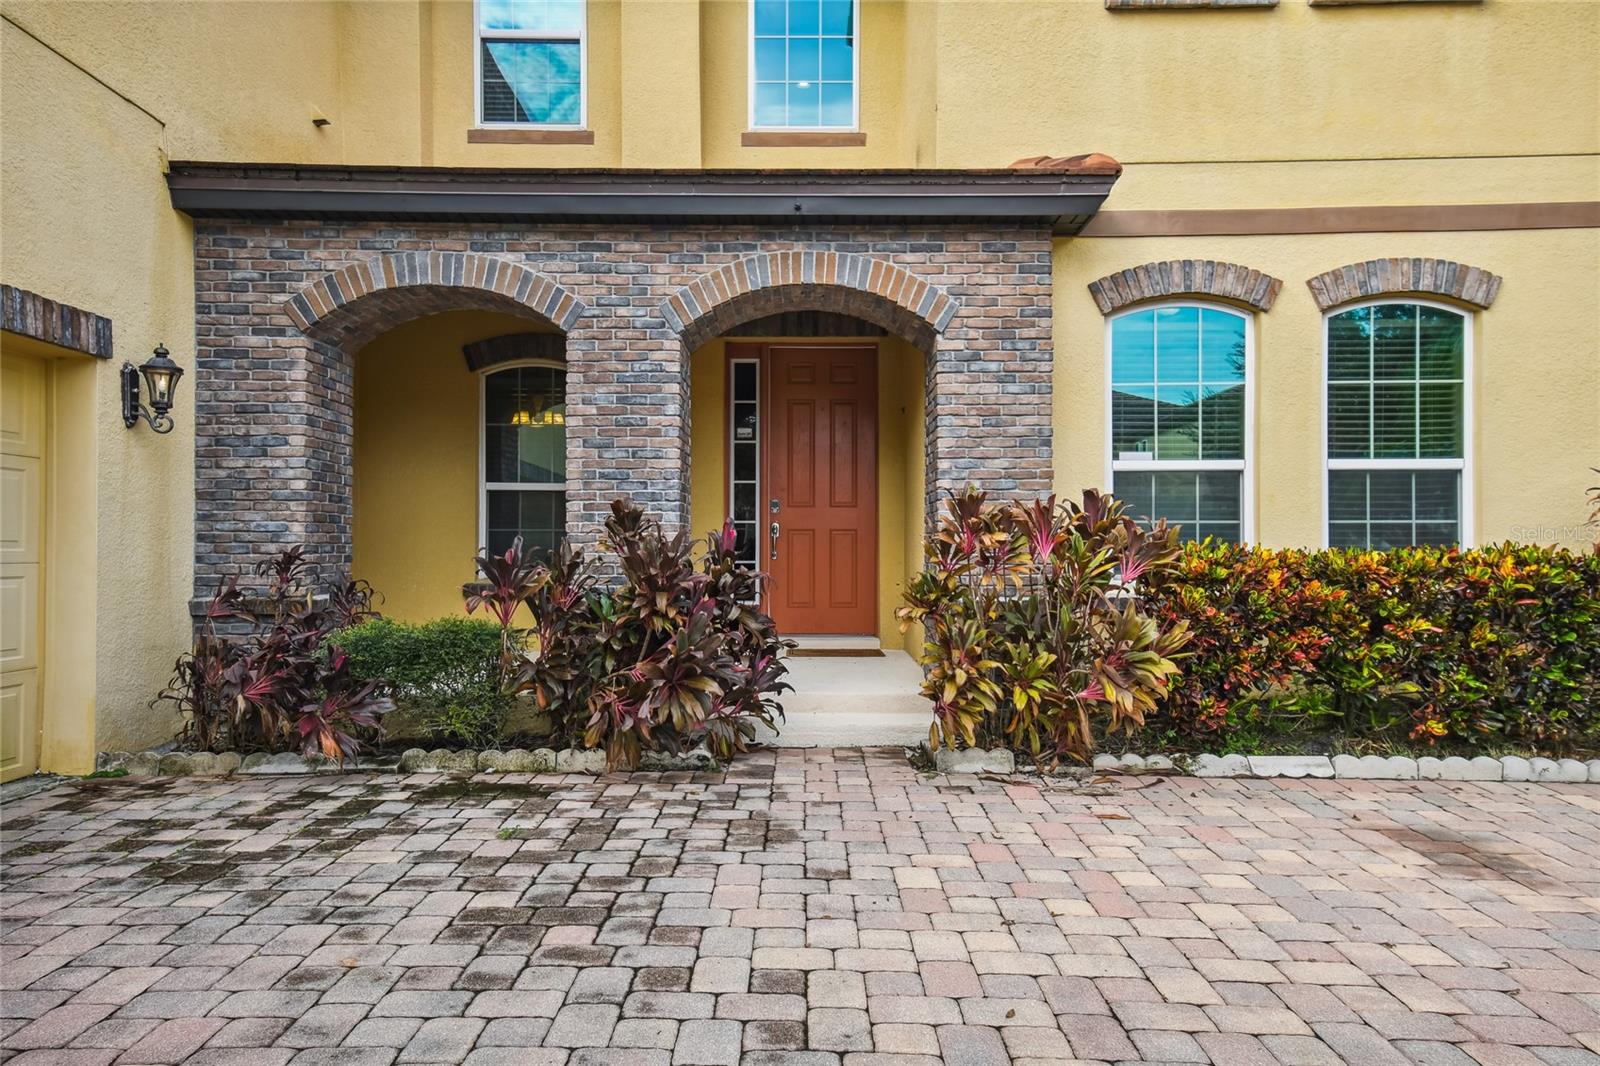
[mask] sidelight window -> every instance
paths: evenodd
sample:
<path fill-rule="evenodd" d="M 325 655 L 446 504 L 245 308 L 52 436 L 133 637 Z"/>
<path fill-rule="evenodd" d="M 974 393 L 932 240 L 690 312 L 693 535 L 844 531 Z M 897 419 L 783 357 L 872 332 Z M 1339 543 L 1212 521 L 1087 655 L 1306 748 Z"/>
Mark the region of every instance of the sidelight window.
<path fill-rule="evenodd" d="M 756 360 L 732 360 L 731 365 L 731 406 L 729 456 L 729 495 L 732 519 L 736 535 L 736 559 L 751 569 L 759 569 L 760 487 L 761 432 L 759 409 L 760 362 Z"/>

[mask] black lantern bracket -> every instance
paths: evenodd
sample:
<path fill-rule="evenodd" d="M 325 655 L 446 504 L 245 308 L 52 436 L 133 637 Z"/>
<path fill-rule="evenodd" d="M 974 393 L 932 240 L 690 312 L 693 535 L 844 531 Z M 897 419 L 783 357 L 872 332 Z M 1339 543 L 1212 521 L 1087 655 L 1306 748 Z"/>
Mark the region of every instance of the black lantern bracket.
<path fill-rule="evenodd" d="M 175 427 L 169 412 L 173 405 L 178 380 L 183 376 L 183 370 L 172 359 L 164 345 L 157 345 L 151 358 L 138 368 L 129 362 L 124 362 L 121 371 L 122 393 L 122 414 L 126 428 L 133 428 L 141 418 L 158 434 L 168 433 Z M 141 404 L 141 376 L 150 399 L 149 408 Z"/>

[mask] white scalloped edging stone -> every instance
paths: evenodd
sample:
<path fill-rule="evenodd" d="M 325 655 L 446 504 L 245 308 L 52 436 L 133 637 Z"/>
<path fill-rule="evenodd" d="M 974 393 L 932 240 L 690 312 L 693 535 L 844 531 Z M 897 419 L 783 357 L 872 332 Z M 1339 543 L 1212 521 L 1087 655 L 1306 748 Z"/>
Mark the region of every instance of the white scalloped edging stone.
<path fill-rule="evenodd" d="M 129 777 L 216 776 L 234 774 L 266 776 L 350 772 L 447 773 L 578 773 L 601 774 L 606 772 L 605 752 L 599 750 L 563 749 L 460 750 L 410 748 L 398 756 L 352 759 L 342 764 L 319 755 L 305 756 L 293 753 L 254 753 L 241 757 L 238 753 L 182 752 L 99 752 L 96 761 L 96 771 L 124 770 Z M 640 770 L 661 772 L 718 770 L 719 763 L 708 749 L 703 746 L 683 753 L 646 752 L 642 755 Z M 1013 772 L 1009 763 L 1004 772 Z"/>
<path fill-rule="evenodd" d="M 1292 756 L 1252 756 L 1248 758 L 1251 770 L 1255 776 L 1300 778 L 1304 777 L 1331 778 L 1335 775 L 1331 760 L 1324 756 Z"/>
<path fill-rule="evenodd" d="M 1333 756 L 1331 763 L 1334 776 L 1338 778 L 1385 780 L 1416 780 L 1420 774 L 1417 760 L 1401 756 L 1386 757 L 1373 755 L 1359 757 L 1347 754 Z"/>
<path fill-rule="evenodd" d="M 1192 759 L 1190 765 L 1190 771 L 1195 777 L 1221 778 L 1247 777 L 1252 775 L 1252 770 L 1249 760 L 1245 756 L 1238 754 L 1221 755 L 1202 754 Z"/>
<path fill-rule="evenodd" d="M 1417 760 L 1419 779 L 1426 780 L 1466 781 L 1501 781 L 1503 777 L 1503 767 L 1500 760 L 1489 756 L 1478 756 L 1470 759 L 1459 756 L 1452 756 L 1441 759 L 1425 755 Z"/>
<path fill-rule="evenodd" d="M 954 774 L 975 774 L 979 773 L 1010 774 L 1015 772 L 1015 755 L 1008 749 L 965 749 L 953 750 L 941 748 L 934 753 L 935 768 L 939 773 Z"/>

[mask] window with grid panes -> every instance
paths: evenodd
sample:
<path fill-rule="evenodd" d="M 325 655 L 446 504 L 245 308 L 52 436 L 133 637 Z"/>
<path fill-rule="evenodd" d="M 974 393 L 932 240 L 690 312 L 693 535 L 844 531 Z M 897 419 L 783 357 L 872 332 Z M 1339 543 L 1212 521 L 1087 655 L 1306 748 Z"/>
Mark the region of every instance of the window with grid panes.
<path fill-rule="evenodd" d="M 565 369 L 557 366 L 525 365 L 489 372 L 483 376 L 483 474 L 480 503 L 481 542 L 493 553 L 504 553 L 519 535 L 526 551 L 548 555 L 564 537 L 566 432 L 565 427 Z"/>
<path fill-rule="evenodd" d="M 1382 548 L 1412 545 L 1449 545 L 1461 543 L 1465 459 L 1466 315 L 1448 308 L 1415 302 L 1390 302 L 1357 307 L 1327 317 L 1327 504 L 1329 545 Z"/>
<path fill-rule="evenodd" d="M 734 360 L 731 365 L 732 385 L 729 454 L 730 497 L 731 517 L 737 538 L 735 552 L 738 562 L 752 569 L 759 569 L 760 493 L 760 459 L 761 441 L 759 409 L 760 363 L 755 360 Z"/>
<path fill-rule="evenodd" d="M 476 0 L 476 52 L 478 115 L 479 125 L 578 128 L 585 122 L 584 58 L 586 21 L 586 0 Z"/>
<path fill-rule="evenodd" d="M 751 0 L 750 99 L 750 125 L 751 129 L 826 130 L 854 130 L 857 124 L 858 40 L 858 6 L 856 0 Z"/>
<path fill-rule="evenodd" d="M 1223 307 L 1177 304 L 1141 308 L 1112 318 L 1109 326 L 1110 404 L 1112 492 L 1141 520 L 1180 524 L 1183 539 L 1213 537 L 1234 542 L 1246 537 L 1247 378 L 1249 359 L 1249 320 L 1246 315 Z"/>

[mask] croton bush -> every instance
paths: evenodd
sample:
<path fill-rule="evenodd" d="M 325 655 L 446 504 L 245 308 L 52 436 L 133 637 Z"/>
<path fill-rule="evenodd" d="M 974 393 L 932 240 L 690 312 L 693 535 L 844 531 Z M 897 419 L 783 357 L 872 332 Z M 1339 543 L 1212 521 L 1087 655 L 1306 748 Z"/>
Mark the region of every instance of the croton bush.
<path fill-rule="evenodd" d="M 1130 591 L 1135 583 L 1171 565 L 1178 552 L 1177 531 L 1161 523 L 1147 530 L 1130 518 L 1120 503 L 1091 489 L 1080 503 L 1057 504 L 1054 497 L 1029 504 L 988 505 L 984 493 L 971 489 L 950 497 L 925 547 L 926 567 L 907 587 L 907 604 L 898 613 L 904 625 L 920 624 L 924 636 L 925 695 L 935 704 L 930 747 L 1002 743 L 1048 761 L 1089 757 L 1098 736 L 1135 731 L 1167 698 L 1189 635 L 1184 621 L 1162 619 L 1147 611 Z"/>
<path fill-rule="evenodd" d="M 546 560 L 524 552 L 519 538 L 504 554 L 481 553 L 476 562 L 481 580 L 463 587 L 468 611 L 486 610 L 502 628 L 501 657 L 507 692 L 530 695 L 549 715 L 563 741 L 604 750 L 611 768 L 636 767 L 643 750 L 682 752 L 703 743 L 721 759 L 746 749 L 758 722 L 771 727 L 782 714 L 776 696 L 789 688 L 780 654 L 785 646 L 771 618 L 758 608 L 765 575 L 736 566 L 732 524 L 707 537 L 698 560 L 686 535 L 666 536 L 660 524 L 631 501 L 617 500 L 606 523 L 599 558 L 565 544 Z"/>
<path fill-rule="evenodd" d="M 1272 550 L 1209 541 L 1185 546 L 1173 566 L 1153 575 L 1142 590 L 1154 615 L 1193 632 L 1192 653 L 1151 725 L 1181 738 L 1202 741 L 1290 732 L 1327 732 L 1413 743 L 1467 747 L 1512 745 L 1553 751 L 1590 750 L 1600 744 L 1600 555 L 1514 543 L 1466 550 L 1447 548 Z"/>
<path fill-rule="evenodd" d="M 987 505 L 980 493 L 953 496 L 926 547 L 928 569 L 911 584 L 901 618 L 924 625 L 925 693 L 935 705 L 931 744 L 1003 744 L 1047 758 L 1083 757 L 1115 733 L 1131 748 L 1244 751 L 1318 743 L 1592 752 L 1600 747 L 1600 554 L 1513 544 L 1466 550 L 1448 548 L 1277 550 L 1211 541 L 1179 545 L 1175 527 L 1136 525 L 1116 500 L 1088 491 L 1082 505 Z"/>
<path fill-rule="evenodd" d="M 373 615 L 373 589 L 362 581 L 341 581 L 319 597 L 303 548 L 296 545 L 262 564 L 256 572 L 269 580 L 264 596 L 251 597 L 239 589 L 236 577 L 223 580 L 207 604 L 193 646 L 177 660 L 172 680 L 153 702 L 174 702 L 184 718 L 179 741 L 192 750 L 318 754 L 342 761 L 358 752 L 362 732 L 375 730 L 380 715 L 391 706 L 376 682 L 354 678 L 345 652 L 328 640 L 333 634 Z M 244 630 L 242 635 L 225 635 L 227 629 Z"/>

